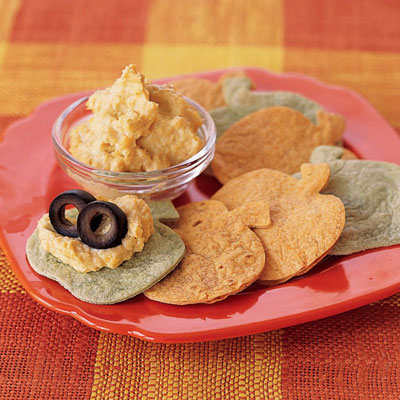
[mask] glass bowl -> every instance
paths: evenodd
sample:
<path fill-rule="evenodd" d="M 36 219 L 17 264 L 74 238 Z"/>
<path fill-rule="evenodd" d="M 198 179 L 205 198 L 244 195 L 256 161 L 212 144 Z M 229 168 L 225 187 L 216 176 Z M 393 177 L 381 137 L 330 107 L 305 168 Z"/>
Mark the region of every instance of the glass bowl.
<path fill-rule="evenodd" d="M 71 128 L 91 117 L 92 113 L 86 107 L 87 96 L 76 101 L 64 110 L 54 123 L 52 131 L 52 137 L 57 160 L 61 167 L 77 184 L 97 197 L 111 199 L 127 194 L 133 194 L 143 198 L 155 200 L 164 199 L 174 199 L 183 193 L 192 181 L 208 167 L 214 155 L 216 136 L 215 126 L 213 120 L 207 111 L 198 104 L 185 97 L 186 101 L 195 107 L 204 121 L 196 134 L 205 141 L 203 148 L 196 154 L 182 163 L 164 169 L 146 172 L 115 172 L 92 167 L 74 158 L 68 151 Z"/>

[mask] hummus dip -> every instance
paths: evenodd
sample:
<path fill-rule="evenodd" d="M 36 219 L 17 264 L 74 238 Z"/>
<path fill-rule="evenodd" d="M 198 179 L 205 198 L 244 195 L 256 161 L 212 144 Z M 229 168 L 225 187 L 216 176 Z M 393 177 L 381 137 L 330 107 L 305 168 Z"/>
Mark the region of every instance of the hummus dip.
<path fill-rule="evenodd" d="M 196 154 L 203 147 L 203 143 L 196 133 L 203 121 L 195 108 L 190 104 L 170 86 L 159 86 L 146 83 L 143 75 L 139 73 L 133 65 L 129 65 L 123 71 L 121 77 L 117 79 L 113 85 L 103 90 L 96 91 L 88 100 L 87 106 L 93 113 L 93 117 L 71 130 L 69 152 L 77 159 L 93 167 L 118 172 L 139 172 L 163 169 L 181 163 Z"/>
<path fill-rule="evenodd" d="M 78 238 L 74 238 L 61 235 L 55 231 L 51 224 L 48 214 L 44 214 L 38 223 L 38 234 L 41 248 L 42 248 L 63 262 L 73 267 L 76 271 L 84 273 L 99 270 L 104 267 L 114 269 L 127 260 L 131 258 L 134 253 L 142 251 L 145 244 L 154 231 L 153 219 L 149 207 L 145 201 L 133 195 L 127 195 L 110 201 L 120 207 L 127 217 L 128 226 L 128 230 L 120 245 L 111 248 L 103 249 L 95 249 L 90 247 L 84 243 Z M 69 219 L 73 220 L 77 218 L 77 209 L 69 210 Z"/>

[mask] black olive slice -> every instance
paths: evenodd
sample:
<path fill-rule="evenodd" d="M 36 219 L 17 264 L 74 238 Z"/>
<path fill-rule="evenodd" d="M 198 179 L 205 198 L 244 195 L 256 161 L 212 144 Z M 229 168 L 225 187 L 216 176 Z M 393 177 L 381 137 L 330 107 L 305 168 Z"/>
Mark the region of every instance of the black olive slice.
<path fill-rule="evenodd" d="M 88 192 L 77 189 L 66 191 L 54 198 L 49 208 L 49 215 L 50 221 L 53 227 L 59 234 L 70 237 L 78 237 L 79 235 L 76 225 L 70 222 L 65 216 L 65 209 L 67 205 L 72 205 L 77 208 L 79 212 L 89 203 L 96 201 L 96 198 Z"/>
<path fill-rule="evenodd" d="M 102 201 L 94 201 L 85 206 L 78 216 L 77 225 L 77 230 L 82 241 L 90 247 L 98 249 L 104 249 L 114 247 L 122 243 L 122 239 L 126 236 L 128 226 L 127 222 L 127 218 L 124 212 L 116 205 L 114 203 Z M 109 220 L 110 224 L 109 229 L 105 233 L 97 231 L 98 225 L 97 221 L 104 218 Z"/>

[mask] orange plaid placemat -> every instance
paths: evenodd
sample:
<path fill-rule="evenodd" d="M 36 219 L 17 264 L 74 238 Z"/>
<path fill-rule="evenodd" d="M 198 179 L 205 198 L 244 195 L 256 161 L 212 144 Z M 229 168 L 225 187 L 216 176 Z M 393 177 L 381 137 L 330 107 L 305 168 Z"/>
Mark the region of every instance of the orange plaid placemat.
<path fill-rule="evenodd" d="M 361 0 L 354 2 L 343 0 L 251 0 L 202 0 L 190 2 L 181 0 L 0 0 L 0 133 L 10 123 L 29 113 L 44 100 L 66 93 L 109 85 L 125 65 L 134 62 L 148 78 L 158 78 L 177 74 L 235 66 L 256 66 L 279 72 L 299 72 L 314 76 L 324 81 L 349 87 L 364 95 L 396 129 L 400 130 L 399 102 L 400 98 L 400 8 L 397 0 Z M 355 399 L 400 399 L 400 294 L 373 304 L 330 318 L 268 333 L 207 343 L 168 345 L 148 343 L 131 337 L 95 331 L 68 317 L 49 311 L 32 300 L 16 279 L 0 249 L 0 399 L 10 400 L 43 399 Z"/>

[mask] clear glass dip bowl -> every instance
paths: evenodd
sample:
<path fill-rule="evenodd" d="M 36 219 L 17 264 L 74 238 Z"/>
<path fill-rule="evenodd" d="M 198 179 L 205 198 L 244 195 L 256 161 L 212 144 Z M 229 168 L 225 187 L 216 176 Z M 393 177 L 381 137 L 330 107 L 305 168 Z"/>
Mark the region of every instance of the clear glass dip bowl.
<path fill-rule="evenodd" d="M 54 123 L 52 131 L 52 136 L 57 160 L 61 167 L 77 184 L 97 197 L 112 199 L 125 194 L 133 194 L 148 199 L 174 199 L 183 193 L 192 181 L 208 167 L 214 155 L 216 136 L 215 125 L 208 112 L 192 100 L 185 98 L 187 102 L 196 108 L 204 121 L 197 133 L 199 137 L 203 139 L 204 147 L 196 154 L 187 160 L 177 165 L 165 169 L 146 172 L 116 172 L 94 168 L 74 158 L 69 152 L 69 136 L 72 128 L 88 119 L 93 113 L 86 108 L 87 96 L 76 101 L 64 110 Z"/>

